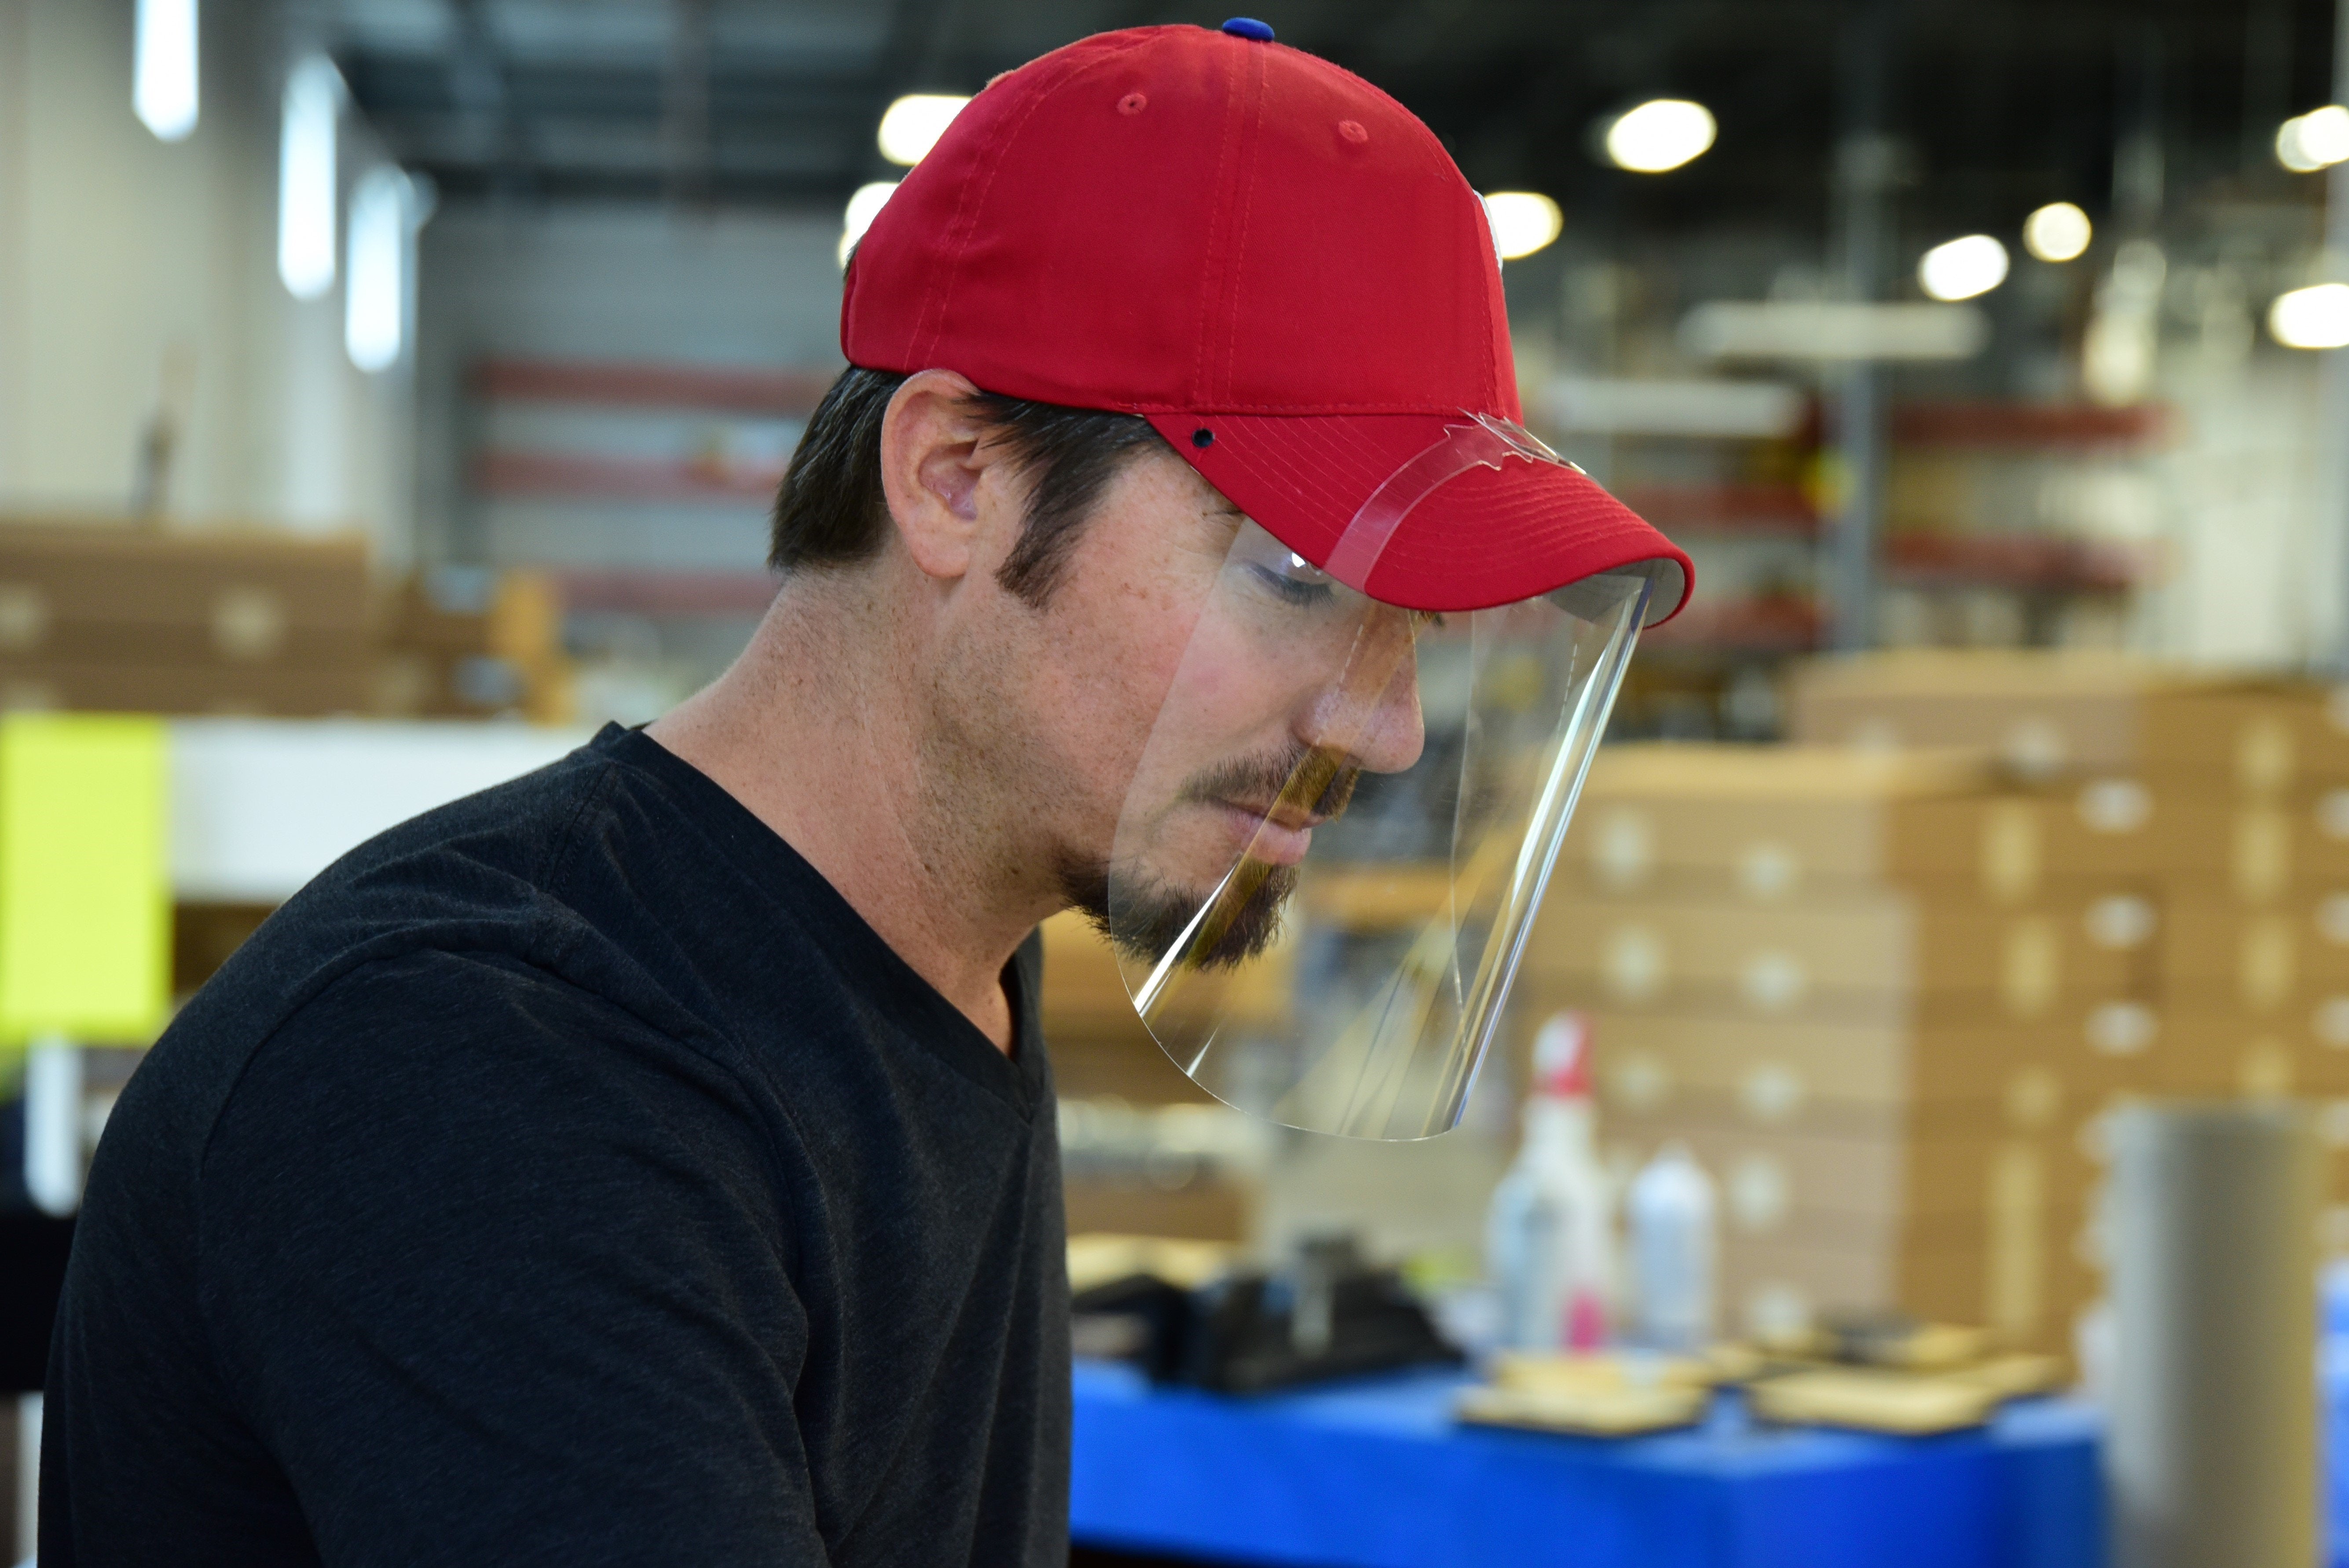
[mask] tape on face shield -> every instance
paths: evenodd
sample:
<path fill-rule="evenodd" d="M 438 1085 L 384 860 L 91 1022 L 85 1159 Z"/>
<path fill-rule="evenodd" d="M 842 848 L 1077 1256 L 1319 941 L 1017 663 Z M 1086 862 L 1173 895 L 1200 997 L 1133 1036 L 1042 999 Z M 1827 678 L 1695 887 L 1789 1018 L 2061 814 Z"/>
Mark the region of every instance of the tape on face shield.
<path fill-rule="evenodd" d="M 1123 801 L 1110 856 L 1102 923 L 1140 1017 L 1178 1068 L 1217 1099 L 1296 1129 L 1371 1139 L 1424 1139 L 1454 1126 L 1497 1023 L 1582 783 L 1665 563 L 1633 563 L 1516 603 L 1435 615 L 1381 602 L 1358 590 L 1402 517 L 1439 486 L 1478 464 L 1560 460 L 1516 427 L 1478 417 L 1401 467 L 1364 504 L 1320 570 L 1252 521 L 1243 523 L 1199 605 L 1197 620 Z"/>

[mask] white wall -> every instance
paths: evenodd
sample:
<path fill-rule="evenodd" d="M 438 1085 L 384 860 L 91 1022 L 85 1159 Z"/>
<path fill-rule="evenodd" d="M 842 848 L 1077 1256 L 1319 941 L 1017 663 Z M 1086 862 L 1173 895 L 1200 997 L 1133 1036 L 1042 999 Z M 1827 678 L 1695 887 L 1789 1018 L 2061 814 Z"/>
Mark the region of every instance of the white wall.
<path fill-rule="evenodd" d="M 2233 373 L 2178 387 L 2179 442 L 2156 468 L 2176 550 L 2171 578 L 2162 592 L 2159 650 L 2201 663 L 2289 668 L 2323 658 L 2330 649 L 2336 610 L 2331 549 L 2317 518 L 2311 459 L 2317 441 L 2314 355 L 2269 347 Z"/>
<path fill-rule="evenodd" d="M 447 204 L 423 233 L 419 266 L 420 513 L 429 552 L 491 562 L 757 572 L 766 552 L 766 505 L 471 499 L 462 479 L 468 450 L 476 444 L 680 457 L 700 447 L 748 445 L 787 456 L 797 427 L 719 414 L 470 407 L 463 391 L 467 367 L 484 357 L 732 366 L 773 370 L 827 369 L 839 365 L 838 211 L 697 213 L 648 205 L 539 205 L 519 202 Z"/>
<path fill-rule="evenodd" d="M 179 144 L 159 142 L 130 110 L 133 0 L 0 0 L 0 511 L 123 511 L 132 497 L 142 433 L 171 385 L 184 406 L 167 499 L 175 518 L 318 531 L 357 526 L 402 549 L 409 509 L 412 377 L 403 366 L 373 377 L 351 369 L 342 351 L 340 286 L 316 302 L 295 302 L 276 279 L 274 253 L 278 100 L 283 67 L 274 6 L 243 0 L 204 0 L 201 123 Z M 346 181 L 367 161 L 364 128 L 345 116 Z"/>

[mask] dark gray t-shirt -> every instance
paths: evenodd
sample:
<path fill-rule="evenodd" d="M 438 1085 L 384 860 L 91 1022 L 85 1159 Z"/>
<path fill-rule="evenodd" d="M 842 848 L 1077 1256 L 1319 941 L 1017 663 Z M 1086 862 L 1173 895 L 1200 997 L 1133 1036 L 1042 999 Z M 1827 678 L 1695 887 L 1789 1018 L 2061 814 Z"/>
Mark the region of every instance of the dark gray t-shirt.
<path fill-rule="evenodd" d="M 352 853 L 278 912 L 179 1016 L 122 1095 L 96 1158 L 51 1355 L 40 1504 L 43 1568 L 155 1564 L 524 1565 L 1064 1564 L 1070 1395 L 1063 1227 L 1050 1075 L 1036 1026 L 1037 944 L 1007 974 L 1020 1022 L 1009 1060 L 883 942 L 805 861 L 710 780 L 642 735 L 612 728 L 558 765 L 411 821 Z"/>

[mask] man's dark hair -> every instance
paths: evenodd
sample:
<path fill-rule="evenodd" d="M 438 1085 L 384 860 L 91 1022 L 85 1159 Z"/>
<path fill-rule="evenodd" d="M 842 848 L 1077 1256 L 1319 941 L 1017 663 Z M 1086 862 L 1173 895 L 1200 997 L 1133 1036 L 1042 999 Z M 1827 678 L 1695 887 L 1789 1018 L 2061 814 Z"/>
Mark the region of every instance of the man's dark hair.
<path fill-rule="evenodd" d="M 885 411 L 906 376 L 851 366 L 833 383 L 812 415 L 774 502 L 769 564 L 777 572 L 852 564 L 869 559 L 881 548 L 890 525 L 880 472 L 880 438 Z M 1134 454 L 1161 440 L 1155 429 L 1142 417 L 981 394 L 972 401 L 975 409 L 1011 448 L 1014 462 L 1033 480 L 1023 531 L 997 574 L 1002 587 L 1038 607 L 1050 596 L 1080 531 L 1110 480 Z"/>

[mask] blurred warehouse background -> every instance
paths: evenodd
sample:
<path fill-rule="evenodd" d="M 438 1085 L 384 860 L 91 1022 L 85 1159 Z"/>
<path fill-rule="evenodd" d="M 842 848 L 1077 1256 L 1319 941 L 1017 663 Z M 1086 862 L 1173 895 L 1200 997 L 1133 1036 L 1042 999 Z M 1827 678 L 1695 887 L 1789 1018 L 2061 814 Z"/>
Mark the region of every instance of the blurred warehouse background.
<path fill-rule="evenodd" d="M 2282 127 L 2332 99 L 2332 14 L 2323 4 L 1808 5 L 1288 5 L 1280 36 L 1366 74 L 1432 122 L 1479 189 L 1502 193 L 1508 285 L 1528 418 L 1695 552 L 1708 590 L 1697 614 L 1651 645 L 1624 723 L 1649 734 L 1766 738 L 1782 728 L 1770 679 L 1786 656 L 1830 645 L 2095 645 L 2286 666 L 2329 655 L 2342 638 L 2341 483 L 2323 464 L 2318 346 L 2348 330 L 2325 241 L 2324 171 L 2349 128 L 2324 115 L 2279 143 Z M 898 167 L 874 133 L 899 98 L 968 95 L 994 73 L 1086 31 L 1164 17 L 1148 8 L 934 0 L 887 6 L 684 0 L 336 0 L 331 4 L 13 4 L 0 13 L 0 490 L 15 511 L 162 516 L 176 527 L 360 531 L 383 569 L 529 568 L 560 583 L 564 647 L 586 663 L 583 717 L 654 710 L 721 663 L 762 601 L 760 514 L 804 412 L 836 365 L 835 309 L 843 211 L 867 210 Z M 1851 316 L 1819 308 L 1869 301 L 1913 308 Z"/>
<path fill-rule="evenodd" d="M 1491 1334 L 1481 1225 L 1515 1150 L 1533 1038 L 1560 1011 L 1588 1031 L 1600 1154 L 1618 1190 L 1666 1144 L 1690 1150 L 1721 1194 L 1721 1326 L 1764 1338 L 1856 1311 L 1972 1325 L 2094 1380 L 2109 1352 L 2111 1110 L 2135 1095 L 2306 1102 L 2326 1147 L 2321 1248 L 2349 1254 L 2349 26 L 2321 0 L 1260 0 L 1280 39 L 1357 70 L 1427 120 L 1488 201 L 1528 423 L 1692 552 L 1694 607 L 1641 645 L 1533 951 L 1505 1047 L 1456 1135 L 1410 1148 L 1357 1145 L 1246 1125 L 1190 1086 L 1143 1033 L 1107 952 L 1072 920 L 1050 925 L 1048 1019 L 1062 1091 L 1071 1232 L 1220 1244 L 1274 1260 L 1339 1231 L 1405 1274 L 1456 1337 Z M 69 1155 L 19 1114 L 11 1212 L 69 1213 L 75 1169 L 152 1026 L 324 859 L 375 826 L 564 750 L 594 724 L 650 720 L 725 666 L 765 608 L 765 511 L 809 411 L 836 372 L 843 259 L 894 181 L 989 77 L 1094 30 L 1222 16 L 1099 0 L 0 0 L 0 710 L 163 716 L 171 838 L 154 866 L 170 986 L 79 1032 Z M 7 916 L 22 899 L 0 820 L 0 1051 L 12 1053 Z"/>

